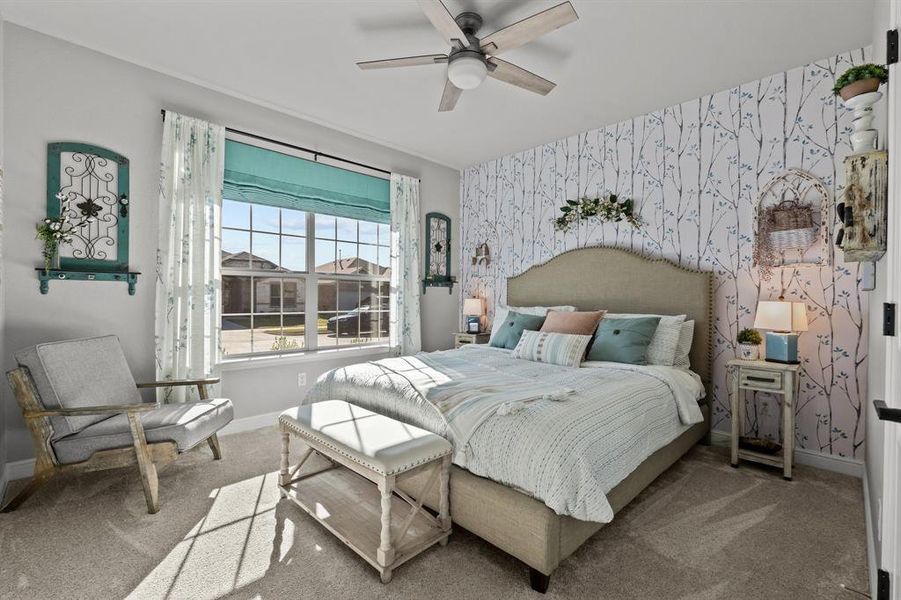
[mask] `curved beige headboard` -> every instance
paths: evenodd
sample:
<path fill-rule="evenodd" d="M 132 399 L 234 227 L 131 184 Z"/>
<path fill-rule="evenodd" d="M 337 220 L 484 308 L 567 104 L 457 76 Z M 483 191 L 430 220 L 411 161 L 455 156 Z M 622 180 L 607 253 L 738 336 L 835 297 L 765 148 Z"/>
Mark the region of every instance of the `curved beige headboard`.
<path fill-rule="evenodd" d="M 712 337 L 714 313 L 713 273 L 687 269 L 665 259 L 652 259 L 626 250 L 606 247 L 586 247 L 568 251 L 507 280 L 507 304 L 515 306 L 540 305 L 573 305 L 581 310 L 604 309 L 613 312 L 668 314 L 684 314 L 695 321 L 695 335 L 690 357 L 692 370 L 699 374 L 707 387 L 709 395 L 712 372 Z"/>

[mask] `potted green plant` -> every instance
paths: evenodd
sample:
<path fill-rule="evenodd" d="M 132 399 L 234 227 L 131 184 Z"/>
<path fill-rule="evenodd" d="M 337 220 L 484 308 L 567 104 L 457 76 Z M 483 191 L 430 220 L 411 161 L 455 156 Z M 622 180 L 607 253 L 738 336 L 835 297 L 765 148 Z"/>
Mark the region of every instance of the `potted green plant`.
<path fill-rule="evenodd" d="M 861 94 L 877 91 L 880 85 L 888 80 L 888 71 L 883 65 L 865 64 L 853 67 L 844 72 L 837 80 L 833 89 L 834 94 L 839 96 L 845 101 Z"/>
<path fill-rule="evenodd" d="M 753 329 L 746 328 L 740 331 L 737 336 L 737 341 L 739 345 L 740 357 L 745 360 L 757 360 L 759 357 L 759 347 L 763 340 L 759 332 Z"/>

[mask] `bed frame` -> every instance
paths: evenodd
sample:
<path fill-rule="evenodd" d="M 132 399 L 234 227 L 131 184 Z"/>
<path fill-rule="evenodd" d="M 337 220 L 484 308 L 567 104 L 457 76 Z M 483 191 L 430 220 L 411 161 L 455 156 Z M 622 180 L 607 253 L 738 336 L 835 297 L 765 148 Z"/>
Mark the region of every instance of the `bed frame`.
<path fill-rule="evenodd" d="M 708 398 L 711 394 L 713 310 L 713 273 L 692 270 L 663 259 L 650 259 L 626 250 L 604 247 L 587 247 L 566 252 L 507 280 L 507 303 L 514 306 L 543 305 L 574 305 L 581 310 L 606 309 L 611 312 L 682 314 L 695 321 L 695 335 L 690 355 L 691 367 L 703 380 Z M 604 525 L 557 514 L 543 503 L 519 491 L 453 466 L 451 474 L 450 501 L 452 521 L 529 565 L 532 589 L 542 593 L 547 590 L 552 572 L 563 561 Z M 709 443 L 710 407 L 705 399 L 700 405 L 706 420 L 693 426 L 668 445 L 658 450 L 607 494 L 615 514 L 625 506 L 697 443 Z M 403 486 L 408 493 L 417 491 L 422 483 L 414 476 Z M 434 509 L 438 504 L 438 495 L 433 494 L 424 501 Z"/>

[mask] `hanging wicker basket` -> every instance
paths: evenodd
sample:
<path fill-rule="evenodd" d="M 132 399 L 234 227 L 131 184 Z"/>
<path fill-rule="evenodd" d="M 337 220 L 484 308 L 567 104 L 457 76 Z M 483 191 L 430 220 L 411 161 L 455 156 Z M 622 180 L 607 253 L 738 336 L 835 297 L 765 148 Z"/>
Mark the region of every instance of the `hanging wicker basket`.
<path fill-rule="evenodd" d="M 777 204 L 764 209 L 764 219 L 768 221 L 769 242 L 771 247 L 775 250 L 781 251 L 791 249 L 805 249 L 811 246 L 817 239 L 818 229 L 814 223 L 813 207 L 808 204 L 802 204 L 795 200 L 785 200 Z"/>

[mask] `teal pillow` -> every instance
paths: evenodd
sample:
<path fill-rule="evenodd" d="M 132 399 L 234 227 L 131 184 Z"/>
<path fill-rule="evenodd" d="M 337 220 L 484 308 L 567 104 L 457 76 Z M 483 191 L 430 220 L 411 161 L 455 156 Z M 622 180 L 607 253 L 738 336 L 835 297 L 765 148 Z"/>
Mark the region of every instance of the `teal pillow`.
<path fill-rule="evenodd" d="M 594 340 L 588 353 L 587 360 L 592 361 L 607 361 L 641 365 L 647 364 L 646 356 L 648 347 L 656 331 L 660 317 L 643 317 L 639 318 L 605 318 L 601 321 Z"/>
<path fill-rule="evenodd" d="M 524 330 L 532 330 L 536 331 L 540 329 L 546 317 L 544 316 L 522 314 L 511 311 L 506 315 L 505 321 L 491 338 L 489 344 L 494 347 L 510 349 L 514 349 L 518 343 L 522 335 Z"/>

